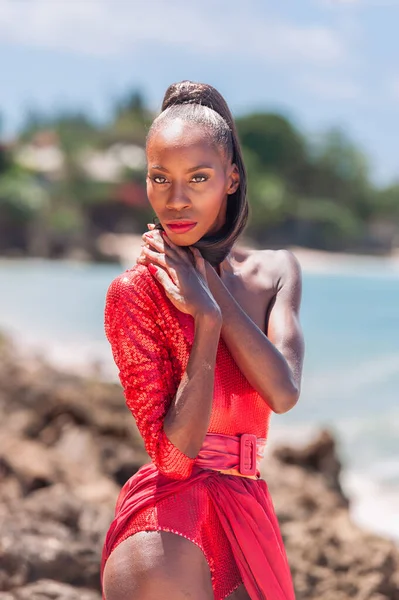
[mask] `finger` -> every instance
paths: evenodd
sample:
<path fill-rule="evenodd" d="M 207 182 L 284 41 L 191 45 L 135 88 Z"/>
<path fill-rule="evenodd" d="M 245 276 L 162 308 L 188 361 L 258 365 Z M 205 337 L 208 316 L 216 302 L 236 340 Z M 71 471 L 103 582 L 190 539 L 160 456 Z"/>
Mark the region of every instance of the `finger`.
<path fill-rule="evenodd" d="M 166 237 L 162 236 L 160 231 L 157 230 L 156 232 L 146 233 L 142 236 L 145 242 L 150 245 L 158 251 L 164 253 L 169 256 L 177 260 L 183 258 L 183 255 L 177 251 L 177 247 L 173 247 L 166 242 Z"/>
<path fill-rule="evenodd" d="M 146 242 L 143 242 L 140 247 L 140 252 L 139 257 L 141 257 L 141 258 L 145 256 L 143 252 L 144 248 L 147 245 Z"/>
<path fill-rule="evenodd" d="M 154 236 L 153 233 L 147 233 L 149 232 L 142 234 L 142 238 L 145 243 L 145 245 L 150 246 L 157 249 L 158 250 L 163 252 L 164 250 L 164 246 L 163 241 L 162 241 L 157 237 L 159 236 Z"/>
<path fill-rule="evenodd" d="M 152 229 L 152 230 L 144 232 L 142 235 L 142 239 L 145 240 L 148 238 L 160 239 L 161 240 L 163 239 L 162 234 L 161 236 L 162 231 L 157 229 Z"/>
<path fill-rule="evenodd" d="M 142 239 L 145 240 L 148 238 L 152 238 L 156 239 L 157 238 L 162 239 L 162 237 L 159 230 L 154 230 L 150 231 L 147 231 L 142 234 Z"/>
<path fill-rule="evenodd" d="M 171 279 L 166 271 L 161 267 L 157 266 L 152 263 L 151 262 L 148 266 L 149 271 L 161 284 L 164 288 L 167 295 L 176 298 L 180 296 L 179 291 Z"/>
<path fill-rule="evenodd" d="M 144 254 L 140 254 L 136 259 L 136 264 L 146 264 L 150 261 L 149 260 Z"/>
<path fill-rule="evenodd" d="M 190 263 L 191 262 L 186 247 L 181 247 L 176 244 L 167 236 L 166 232 L 162 231 L 162 237 L 165 244 L 173 250 L 175 251 L 175 252 L 179 257 L 187 262 L 187 259 Z"/>
<path fill-rule="evenodd" d="M 153 231 L 148 231 L 143 233 L 142 235 L 142 239 L 145 241 L 151 240 L 151 239 L 163 241 L 163 238 L 160 230 L 151 230 Z"/>
<path fill-rule="evenodd" d="M 147 246 L 151 246 L 152 248 L 157 250 L 157 251 L 165 253 L 166 251 L 166 245 L 158 230 L 151 232 L 147 232 L 142 235 L 142 238 Z"/>
<path fill-rule="evenodd" d="M 166 259 L 165 254 L 154 250 L 149 247 L 145 246 L 144 246 L 142 250 L 142 254 L 148 259 L 152 262 L 153 262 L 165 268 L 167 268 Z"/>
<path fill-rule="evenodd" d="M 155 229 L 155 227 L 156 225 L 152 223 L 148 223 L 147 226 L 148 229 L 151 230 Z"/>
<path fill-rule="evenodd" d="M 147 261 L 158 265 L 163 268 L 168 272 L 169 276 L 174 283 L 174 284 L 178 284 L 178 277 L 173 259 L 167 256 L 163 253 L 153 251 L 149 248 L 145 247 L 143 249 L 143 253 L 147 260 Z"/>

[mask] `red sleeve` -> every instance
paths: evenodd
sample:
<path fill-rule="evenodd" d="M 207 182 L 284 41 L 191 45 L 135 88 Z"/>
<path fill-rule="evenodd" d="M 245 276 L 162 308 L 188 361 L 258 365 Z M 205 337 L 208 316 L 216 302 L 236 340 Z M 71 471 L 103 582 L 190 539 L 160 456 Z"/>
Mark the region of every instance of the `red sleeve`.
<path fill-rule="evenodd" d="M 163 422 L 165 415 L 176 392 L 176 384 L 171 363 L 166 333 L 160 321 L 157 302 L 164 300 L 155 282 L 146 267 L 139 266 L 118 276 L 110 285 L 106 296 L 105 311 L 105 332 L 112 349 L 113 356 L 117 366 L 127 405 L 134 417 L 139 430 L 143 438 L 147 452 L 161 473 L 173 479 L 185 479 L 190 476 L 195 460 L 181 452 L 168 438 L 163 429 Z"/>

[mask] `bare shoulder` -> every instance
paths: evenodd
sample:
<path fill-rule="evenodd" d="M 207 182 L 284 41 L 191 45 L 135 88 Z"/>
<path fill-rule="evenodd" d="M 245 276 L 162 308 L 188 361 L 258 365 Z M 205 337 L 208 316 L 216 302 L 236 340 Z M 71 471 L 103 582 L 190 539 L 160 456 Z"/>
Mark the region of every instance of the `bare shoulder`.
<path fill-rule="evenodd" d="M 259 249 L 240 249 L 236 257 L 242 264 L 242 271 L 257 277 L 257 279 L 263 288 L 269 291 L 273 290 L 276 293 L 284 287 L 301 287 L 302 277 L 302 273 L 300 263 L 294 254 L 290 250 L 284 249 L 273 250 L 269 249 Z"/>
<path fill-rule="evenodd" d="M 262 263 L 265 270 L 272 275 L 273 279 L 276 283 L 277 289 L 279 290 L 284 286 L 296 286 L 301 285 L 302 277 L 302 272 L 300 264 L 294 253 L 286 249 L 281 249 L 277 250 L 263 250 L 259 251 L 260 256 L 259 259 Z"/>

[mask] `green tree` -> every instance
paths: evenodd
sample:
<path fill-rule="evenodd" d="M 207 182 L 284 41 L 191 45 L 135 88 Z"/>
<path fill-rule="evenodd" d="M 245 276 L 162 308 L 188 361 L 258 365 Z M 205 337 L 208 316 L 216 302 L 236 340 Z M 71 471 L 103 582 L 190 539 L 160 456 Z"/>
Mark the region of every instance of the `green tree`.
<path fill-rule="evenodd" d="M 260 168 L 289 178 L 306 160 L 306 148 L 302 136 L 286 118 L 278 114 L 256 113 L 237 119 L 237 127 L 240 139 L 243 145 L 254 153 L 258 159 Z"/>
<path fill-rule="evenodd" d="M 136 143 L 144 146 L 146 136 L 154 115 L 147 107 L 144 95 L 140 90 L 134 90 L 129 92 L 120 100 L 116 103 L 112 120 L 107 128 L 106 134 L 109 139 L 118 139 L 118 141 L 126 141 Z"/>
<path fill-rule="evenodd" d="M 374 214 L 378 217 L 383 217 L 393 219 L 397 224 L 399 230 L 399 182 L 379 190 L 374 196 Z"/>
<path fill-rule="evenodd" d="M 30 142 L 35 134 L 48 130 L 54 133 L 62 148 L 66 152 L 73 153 L 87 146 L 98 144 L 99 132 L 98 127 L 83 112 L 61 111 L 53 115 L 49 115 L 43 114 L 38 111 L 31 110 L 27 114 L 20 131 L 20 141 L 25 142 Z"/>
<path fill-rule="evenodd" d="M 6 171 L 11 166 L 11 162 L 8 151 L 7 150 L 5 146 L 1 141 L 2 137 L 4 121 L 3 116 L 0 112 L 0 175 Z"/>
<path fill-rule="evenodd" d="M 328 198 L 340 205 L 346 207 L 361 219 L 365 220 L 372 215 L 372 188 L 369 178 L 369 168 L 366 157 L 353 143 L 342 130 L 336 128 L 328 131 L 325 135 L 321 136 L 319 142 L 309 146 L 309 157 L 308 164 L 301 174 L 297 181 L 297 191 L 302 195 L 317 199 L 321 197 Z"/>

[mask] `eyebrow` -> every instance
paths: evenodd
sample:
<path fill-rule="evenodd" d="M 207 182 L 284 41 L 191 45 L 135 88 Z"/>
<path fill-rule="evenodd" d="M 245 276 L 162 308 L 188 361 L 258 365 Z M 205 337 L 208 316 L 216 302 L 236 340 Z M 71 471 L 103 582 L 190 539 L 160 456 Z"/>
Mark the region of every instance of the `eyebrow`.
<path fill-rule="evenodd" d="M 190 173 L 200 169 L 212 169 L 214 168 L 210 165 L 203 164 L 191 168 L 187 170 L 187 173 Z M 156 169 L 164 172 L 168 172 L 168 170 L 160 165 L 152 165 L 151 167 L 152 169 Z"/>

